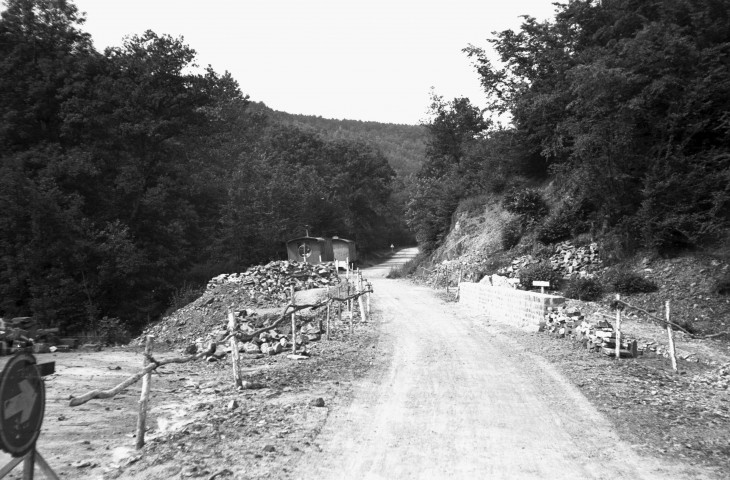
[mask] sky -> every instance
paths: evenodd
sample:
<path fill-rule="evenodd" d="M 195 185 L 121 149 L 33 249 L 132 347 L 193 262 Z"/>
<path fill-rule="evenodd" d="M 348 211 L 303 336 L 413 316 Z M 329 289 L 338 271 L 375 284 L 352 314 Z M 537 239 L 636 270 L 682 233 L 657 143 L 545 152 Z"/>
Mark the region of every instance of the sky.
<path fill-rule="evenodd" d="M 488 49 L 491 32 L 519 28 L 521 15 L 529 15 L 541 20 L 551 18 L 555 10 L 552 0 L 197 0 L 74 0 L 79 10 L 86 13 L 87 20 L 82 29 L 90 33 L 98 50 L 111 46 L 120 46 L 124 37 L 150 29 L 159 34 L 181 36 L 198 54 L 196 61 L 201 66 L 211 65 L 218 73 L 229 71 L 238 82 L 242 92 L 276 110 L 332 118 L 407 124 L 416 124 L 426 119 L 431 90 L 448 100 L 464 95 L 481 108 L 485 103 L 478 76 L 462 49 L 470 44 Z"/>

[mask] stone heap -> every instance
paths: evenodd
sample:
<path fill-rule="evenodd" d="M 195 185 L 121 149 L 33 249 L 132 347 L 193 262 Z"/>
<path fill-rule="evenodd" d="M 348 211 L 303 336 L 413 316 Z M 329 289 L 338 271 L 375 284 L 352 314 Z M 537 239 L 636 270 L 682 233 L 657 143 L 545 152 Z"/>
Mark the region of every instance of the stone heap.
<path fill-rule="evenodd" d="M 558 271 L 562 277 L 569 277 L 573 276 L 586 277 L 591 276 L 602 268 L 602 261 L 599 255 L 598 246 L 595 242 L 585 246 L 577 247 L 568 242 L 563 242 L 556 245 L 554 253 L 548 258 L 554 271 Z M 511 264 L 498 270 L 498 274 L 514 278 L 519 278 L 520 271 L 524 268 L 540 262 L 540 259 L 528 254 L 523 256 L 517 257 L 512 260 Z"/>
<path fill-rule="evenodd" d="M 555 334 L 561 337 L 569 337 L 581 342 L 589 351 L 601 352 L 610 356 L 615 355 L 616 337 L 616 332 L 609 322 L 601 320 L 594 324 L 589 323 L 580 312 L 574 310 L 570 311 L 565 307 L 555 308 L 549 307 L 545 317 L 545 331 Z M 638 343 L 622 333 L 620 353 L 621 357 L 637 357 L 639 353 Z"/>
<path fill-rule="evenodd" d="M 219 341 L 227 335 L 228 310 L 236 316 L 241 332 L 248 335 L 278 319 L 285 305 L 291 301 L 290 290 L 292 285 L 297 293 L 295 299 L 296 304 L 314 304 L 321 300 L 316 293 L 331 291 L 336 296 L 345 296 L 347 287 L 344 277 L 340 280 L 333 264 L 321 264 L 315 265 L 284 261 L 277 261 L 261 266 L 250 267 L 246 272 L 220 275 L 210 280 L 202 296 L 147 328 L 136 342 L 143 344 L 146 335 L 154 335 L 157 342 L 171 346 L 188 348 L 191 344 L 200 348 L 209 341 Z M 250 353 L 262 353 L 262 343 L 264 353 L 277 353 L 287 346 L 281 340 L 291 335 L 291 321 L 285 321 L 275 329 L 252 340 L 243 350 Z M 319 311 L 302 310 L 298 314 L 298 328 L 304 339 L 313 340 L 317 333 L 312 325 L 315 317 L 321 316 Z"/>
<path fill-rule="evenodd" d="M 558 270 L 562 276 L 566 277 L 574 275 L 587 276 L 601 269 L 602 267 L 602 261 L 599 255 L 598 244 L 594 242 L 589 245 L 577 247 L 568 242 L 564 242 L 556 245 L 554 254 L 549 258 L 554 270 Z"/>
<path fill-rule="evenodd" d="M 314 265 L 306 263 L 285 261 L 274 261 L 262 266 L 254 266 L 242 273 L 222 274 L 210 280 L 207 286 L 208 291 L 214 290 L 218 287 L 226 285 L 235 287 L 243 294 L 260 299 L 264 299 L 285 301 L 292 285 L 296 291 L 307 289 L 329 287 L 338 283 L 338 275 L 334 263 L 325 263 Z"/>

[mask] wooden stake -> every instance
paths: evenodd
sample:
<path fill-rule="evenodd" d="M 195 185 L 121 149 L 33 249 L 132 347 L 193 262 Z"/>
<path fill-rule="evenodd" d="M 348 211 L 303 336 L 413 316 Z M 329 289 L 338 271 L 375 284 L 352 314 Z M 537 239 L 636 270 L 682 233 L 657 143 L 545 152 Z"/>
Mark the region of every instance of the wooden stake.
<path fill-rule="evenodd" d="M 228 308 L 228 330 L 231 335 L 230 342 L 232 366 L 234 383 L 234 388 L 243 387 L 242 378 L 240 368 L 240 355 L 237 338 L 234 334 L 237 328 L 237 324 L 234 313 Z"/>
<path fill-rule="evenodd" d="M 358 285 L 358 292 L 360 295 L 358 298 L 358 302 L 360 310 L 361 319 L 361 323 L 366 321 L 367 319 L 365 308 L 364 300 L 362 292 L 364 291 L 362 278 L 361 276 Z"/>
<path fill-rule="evenodd" d="M 326 338 L 329 342 L 330 338 L 330 325 L 331 305 L 331 301 L 328 301 L 327 305 L 326 316 Z"/>
<path fill-rule="evenodd" d="M 620 359 L 621 334 L 620 330 L 621 324 L 621 309 L 617 307 L 621 304 L 617 302 L 620 301 L 620 294 L 616 294 L 617 305 L 616 314 L 616 327 L 615 350 L 616 360 Z"/>
<path fill-rule="evenodd" d="M 291 330 L 292 346 L 292 354 L 296 354 L 296 314 L 292 312 L 291 316 L 292 326 Z M 292 284 L 291 289 L 291 305 L 294 306 L 294 287 Z"/>
<path fill-rule="evenodd" d="M 667 323 L 667 329 L 669 341 L 669 353 L 673 371 L 676 372 L 678 371 L 674 338 L 674 333 L 672 329 L 671 324 Z M 665 314 L 667 322 L 671 321 L 670 320 L 670 302 L 666 300 L 665 305 Z"/>
<path fill-rule="evenodd" d="M 445 271 L 446 283 L 446 293 L 448 294 L 450 293 L 449 288 L 450 288 L 449 283 L 449 270 L 448 265 L 447 263 Z"/>
<path fill-rule="evenodd" d="M 148 406 L 151 378 L 151 371 L 143 376 L 141 395 L 139 403 L 139 410 L 136 435 L 136 448 L 141 449 L 144 445 L 144 441 L 146 425 L 147 406 Z M 145 356 L 143 362 L 143 367 L 147 367 L 150 363 L 149 359 L 151 355 L 154 336 L 150 335 L 146 335 Z"/>
<path fill-rule="evenodd" d="M 367 282 L 367 286 L 368 292 L 366 295 L 367 314 L 369 319 L 371 312 L 371 294 L 370 290 L 372 290 L 372 286 L 370 282 Z"/>

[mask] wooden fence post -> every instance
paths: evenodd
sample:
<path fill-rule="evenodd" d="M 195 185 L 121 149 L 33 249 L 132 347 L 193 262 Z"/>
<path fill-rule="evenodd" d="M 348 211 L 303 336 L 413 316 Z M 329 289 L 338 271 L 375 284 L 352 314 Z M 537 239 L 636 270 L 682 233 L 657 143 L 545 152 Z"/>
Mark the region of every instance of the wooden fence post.
<path fill-rule="evenodd" d="M 291 317 L 291 328 L 292 350 L 292 354 L 296 354 L 296 314 L 292 312 Z M 291 285 L 291 305 L 293 308 L 295 304 L 294 295 L 294 285 Z"/>
<path fill-rule="evenodd" d="M 446 292 L 448 295 L 449 291 L 449 266 L 450 265 L 446 264 Z"/>
<path fill-rule="evenodd" d="M 621 324 L 621 308 L 619 303 L 620 299 L 620 294 L 616 294 L 617 307 L 616 310 L 616 327 L 615 350 L 616 360 L 620 359 L 621 334 L 620 330 Z"/>
<path fill-rule="evenodd" d="M 368 317 L 370 317 L 371 311 L 371 296 L 372 284 L 369 282 L 367 282 L 366 287 L 368 291 L 366 295 L 367 313 Z"/>
<path fill-rule="evenodd" d="M 330 341 L 330 326 L 331 306 L 332 302 L 329 298 L 327 302 L 326 319 L 326 340 Z"/>
<path fill-rule="evenodd" d="M 364 290 L 364 285 L 361 279 L 358 286 L 358 294 L 359 292 L 358 302 L 360 309 L 361 318 L 361 322 L 367 321 L 367 316 L 365 307 Z"/>
<path fill-rule="evenodd" d="M 238 326 L 235 317 L 232 311 L 228 308 L 228 331 L 231 336 L 230 341 L 232 367 L 234 383 L 234 388 L 243 387 L 242 378 L 240 370 L 240 355 L 237 338 L 236 339 L 235 332 Z"/>
<path fill-rule="evenodd" d="M 669 341 L 669 354 L 672 366 L 673 371 L 676 372 L 678 371 L 677 363 L 675 346 L 674 341 L 674 333 L 671 326 L 670 321 L 670 302 L 667 300 L 665 303 L 665 313 L 667 324 L 667 329 Z"/>
<path fill-rule="evenodd" d="M 141 449 L 144 445 L 145 441 L 144 441 L 146 425 L 147 406 L 148 406 L 151 379 L 151 371 L 143 376 L 141 395 L 139 402 L 139 410 L 136 434 L 136 448 Z M 147 367 L 150 363 L 149 359 L 152 353 L 152 348 L 154 336 L 148 334 L 146 337 L 145 351 L 143 363 L 143 367 Z"/>

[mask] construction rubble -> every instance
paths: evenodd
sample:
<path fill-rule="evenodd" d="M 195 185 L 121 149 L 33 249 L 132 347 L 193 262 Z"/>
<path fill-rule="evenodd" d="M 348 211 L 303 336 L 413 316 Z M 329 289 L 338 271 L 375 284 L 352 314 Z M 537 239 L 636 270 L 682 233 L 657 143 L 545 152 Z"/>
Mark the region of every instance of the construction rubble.
<path fill-rule="evenodd" d="M 203 350 L 210 341 L 221 342 L 228 336 L 228 312 L 233 313 L 237 325 L 240 350 L 245 353 L 255 355 L 272 355 L 292 350 L 291 335 L 292 325 L 290 316 L 273 329 L 253 336 L 254 332 L 271 325 L 280 318 L 286 305 L 291 302 L 291 288 L 295 290 L 295 304 L 318 304 L 329 295 L 342 298 L 348 295 L 348 283 L 344 274 L 340 275 L 332 262 L 314 265 L 287 261 L 275 261 L 263 266 L 253 266 L 243 273 L 223 274 L 211 279 L 201 297 L 147 328 L 137 341 L 141 345 L 147 335 L 154 335 L 155 342 L 182 349 L 189 355 Z M 309 309 L 296 312 L 296 348 L 306 354 L 307 343 L 319 340 L 323 333 L 324 307 L 316 310 Z M 227 353 L 229 346 L 220 344 L 217 354 L 208 360 L 214 361 Z"/>
<path fill-rule="evenodd" d="M 63 352 L 79 346 L 78 338 L 59 338 L 59 328 L 40 328 L 34 317 L 17 317 L 10 319 L 0 318 L 0 355 L 6 355 L 22 351 L 36 353 Z"/>
<path fill-rule="evenodd" d="M 599 253 L 598 244 L 594 242 L 588 245 L 577 247 L 568 242 L 563 242 L 556 245 L 554 252 L 549 258 L 553 270 L 558 272 L 563 277 L 570 277 L 574 276 L 583 277 L 588 277 L 594 274 L 603 267 Z M 519 278 L 520 271 L 524 268 L 540 262 L 542 260 L 531 255 L 523 255 L 512 260 L 511 264 L 498 270 L 498 274 L 507 276 L 511 278 Z"/>
<path fill-rule="evenodd" d="M 564 307 L 548 307 L 543 328 L 549 333 L 564 337 L 569 337 L 581 342 L 589 351 L 600 352 L 610 356 L 615 356 L 616 348 L 616 332 L 612 325 L 606 320 L 600 320 L 593 324 L 587 321 L 579 311 L 571 311 Z M 635 358 L 644 351 L 645 345 L 640 350 L 637 341 L 629 338 L 622 333 L 621 338 L 620 353 L 621 357 Z"/>

